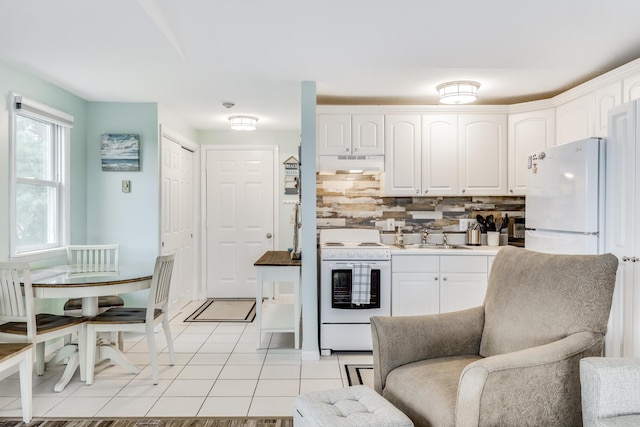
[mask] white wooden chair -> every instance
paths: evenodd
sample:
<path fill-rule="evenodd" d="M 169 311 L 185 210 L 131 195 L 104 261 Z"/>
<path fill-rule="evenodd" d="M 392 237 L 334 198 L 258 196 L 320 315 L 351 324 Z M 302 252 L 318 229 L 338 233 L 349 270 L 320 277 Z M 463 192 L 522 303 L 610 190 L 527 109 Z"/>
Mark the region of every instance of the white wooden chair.
<path fill-rule="evenodd" d="M 154 334 L 154 327 L 161 322 L 166 337 L 170 359 L 170 364 L 173 365 L 173 344 L 167 314 L 169 293 L 174 260 L 174 254 L 157 257 L 146 307 L 142 308 L 120 307 L 111 308 L 91 319 L 87 319 L 87 342 L 95 342 L 98 332 L 144 332 L 149 350 L 153 374 L 153 383 L 158 384 L 159 379 L 156 344 Z M 86 374 L 86 385 L 92 385 L 94 376 L 94 364 L 88 363 Z M 87 360 L 95 360 L 95 347 L 91 346 L 87 351 Z"/>
<path fill-rule="evenodd" d="M 83 276 L 94 274 L 102 274 L 112 272 L 117 274 L 119 267 L 119 244 L 107 244 L 105 245 L 71 245 L 67 246 L 67 264 L 74 267 L 74 271 L 69 274 Z M 98 296 L 98 311 L 102 312 L 111 307 L 120 307 L 124 306 L 124 300 L 120 297 L 116 295 Z M 73 298 L 66 301 L 63 308 L 65 315 L 74 316 L 80 316 L 82 313 L 82 298 Z M 117 341 L 120 349 L 122 350 L 124 345 L 122 335 L 112 336 L 112 341 Z"/>
<path fill-rule="evenodd" d="M 33 344 L 29 343 L 0 343 L 0 372 L 7 371 L 10 369 L 14 369 L 16 365 L 19 367 L 20 388 L 23 419 L 24 423 L 30 423 L 32 416 L 33 409 L 32 398 L 32 381 L 33 359 Z"/>
<path fill-rule="evenodd" d="M 86 349 L 83 330 L 85 319 L 81 317 L 39 313 L 35 313 L 34 295 L 32 287 L 30 270 L 27 263 L 5 263 L 0 263 L 0 341 L 9 342 L 25 342 L 35 344 L 36 374 L 43 375 L 45 368 L 45 342 L 71 334 L 76 334 L 78 338 L 78 351 L 73 350 L 70 354 L 65 371 L 60 382 L 66 384 L 80 364 L 82 372 L 84 367 Z M 59 391 L 63 386 L 56 385 L 55 391 Z"/>

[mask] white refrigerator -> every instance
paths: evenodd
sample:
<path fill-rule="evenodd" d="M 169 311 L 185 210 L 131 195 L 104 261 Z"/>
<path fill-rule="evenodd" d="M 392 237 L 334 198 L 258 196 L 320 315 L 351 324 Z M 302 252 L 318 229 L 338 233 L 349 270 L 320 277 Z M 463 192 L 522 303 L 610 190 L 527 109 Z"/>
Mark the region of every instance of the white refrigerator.
<path fill-rule="evenodd" d="M 527 182 L 525 216 L 526 229 L 525 234 L 525 248 L 539 252 L 569 254 L 596 254 L 604 252 L 604 216 L 605 140 L 598 138 L 591 138 L 551 147 L 529 155 L 527 167 Z"/>

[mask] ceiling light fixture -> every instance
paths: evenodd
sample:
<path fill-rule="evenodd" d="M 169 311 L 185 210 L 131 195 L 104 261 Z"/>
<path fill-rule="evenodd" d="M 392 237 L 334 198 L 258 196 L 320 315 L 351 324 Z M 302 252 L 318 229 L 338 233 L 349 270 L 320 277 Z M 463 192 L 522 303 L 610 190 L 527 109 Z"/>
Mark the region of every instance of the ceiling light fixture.
<path fill-rule="evenodd" d="M 230 128 L 234 130 L 243 130 L 247 131 L 256 129 L 258 118 L 252 116 L 238 115 L 236 116 L 230 116 L 228 117 L 230 124 Z"/>
<path fill-rule="evenodd" d="M 472 102 L 477 99 L 477 91 L 480 86 L 480 83 L 473 81 L 455 81 L 441 84 L 437 86 L 440 98 L 440 102 L 444 104 L 464 104 Z"/>

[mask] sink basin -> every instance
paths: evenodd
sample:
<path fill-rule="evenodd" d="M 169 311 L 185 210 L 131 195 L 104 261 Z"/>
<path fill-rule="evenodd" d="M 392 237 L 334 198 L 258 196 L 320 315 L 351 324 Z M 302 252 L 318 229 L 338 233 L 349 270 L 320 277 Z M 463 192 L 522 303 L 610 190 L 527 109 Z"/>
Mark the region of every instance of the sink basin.
<path fill-rule="evenodd" d="M 452 244 L 451 245 L 437 244 L 410 244 L 408 245 L 404 245 L 404 249 L 427 249 L 450 250 L 470 250 L 471 248 L 464 246 Z"/>

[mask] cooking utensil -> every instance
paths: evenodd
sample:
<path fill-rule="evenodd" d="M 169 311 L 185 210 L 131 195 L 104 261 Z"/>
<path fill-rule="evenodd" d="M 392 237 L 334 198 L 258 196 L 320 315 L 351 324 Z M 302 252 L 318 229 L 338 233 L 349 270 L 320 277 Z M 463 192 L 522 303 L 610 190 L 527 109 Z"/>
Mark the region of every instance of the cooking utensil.
<path fill-rule="evenodd" d="M 485 218 L 486 231 L 496 231 L 495 226 L 494 220 L 494 216 L 492 213 Z"/>
<path fill-rule="evenodd" d="M 502 228 L 503 224 L 503 219 L 501 218 L 499 218 L 495 220 L 495 231 L 496 231 L 500 232 Z"/>
<path fill-rule="evenodd" d="M 477 222 L 479 225 L 481 232 L 484 233 L 487 231 L 486 223 L 485 218 L 481 215 L 478 214 L 476 217 Z"/>

